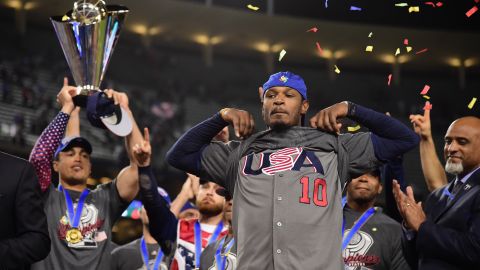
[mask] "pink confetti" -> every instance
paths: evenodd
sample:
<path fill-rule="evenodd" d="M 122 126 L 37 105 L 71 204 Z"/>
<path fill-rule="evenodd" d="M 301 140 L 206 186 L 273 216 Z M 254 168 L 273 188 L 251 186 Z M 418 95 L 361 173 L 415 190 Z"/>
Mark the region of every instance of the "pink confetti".
<path fill-rule="evenodd" d="M 312 28 L 306 31 L 307 32 L 314 32 L 315 33 L 319 30 L 315 27 Z"/>
<path fill-rule="evenodd" d="M 429 85 L 425 85 L 423 89 L 420 93 L 420 95 L 426 95 L 430 89 L 430 86 Z"/>
<path fill-rule="evenodd" d="M 425 2 L 426 5 L 430 5 L 434 7 L 435 7 L 435 4 L 432 2 Z"/>
<path fill-rule="evenodd" d="M 392 78 L 392 74 L 389 74 L 388 77 L 388 86 L 390 86 Z"/>
<path fill-rule="evenodd" d="M 423 49 L 415 53 L 416 55 L 419 54 L 423 53 L 428 51 L 428 48 L 424 48 L 426 49 Z"/>
<path fill-rule="evenodd" d="M 320 55 L 323 55 L 323 49 L 321 47 L 319 42 L 316 42 L 316 46 L 318 50 Z"/>
<path fill-rule="evenodd" d="M 404 41 L 404 45 L 408 45 L 409 42 L 407 38 L 405 38 Z"/>
<path fill-rule="evenodd" d="M 433 108 L 433 104 L 432 104 L 428 101 L 427 100 L 423 109 L 424 110 L 431 110 Z"/>
<path fill-rule="evenodd" d="M 443 6 L 443 3 L 442 2 L 438 2 L 437 1 L 436 6 L 439 7 Z M 475 0 L 476 3 L 478 0 Z"/>
<path fill-rule="evenodd" d="M 466 11 L 466 16 L 469 17 L 473 15 L 477 10 L 478 12 L 478 8 L 475 6 L 473 7 L 467 12 Z"/>

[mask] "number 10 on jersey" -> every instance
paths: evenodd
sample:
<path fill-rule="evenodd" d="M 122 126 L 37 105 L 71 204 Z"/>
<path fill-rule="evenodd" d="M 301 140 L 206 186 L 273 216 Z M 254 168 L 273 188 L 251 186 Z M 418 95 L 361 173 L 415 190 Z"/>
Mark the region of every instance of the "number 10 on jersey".
<path fill-rule="evenodd" d="M 305 176 L 300 179 L 300 183 L 302 186 L 302 194 L 299 200 L 301 204 L 302 203 L 307 204 L 311 204 L 312 198 L 315 205 L 320 207 L 324 207 L 328 205 L 327 194 L 327 187 L 325 179 L 316 178 L 313 183 L 313 193 L 310 197 L 311 192 L 310 189 L 310 180 L 308 176 Z"/>

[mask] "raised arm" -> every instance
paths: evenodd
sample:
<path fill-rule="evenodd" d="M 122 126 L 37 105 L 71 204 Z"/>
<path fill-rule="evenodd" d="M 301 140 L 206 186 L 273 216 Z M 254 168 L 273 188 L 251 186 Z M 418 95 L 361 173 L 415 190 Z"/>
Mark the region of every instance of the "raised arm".
<path fill-rule="evenodd" d="M 68 85 L 68 81 L 65 77 L 64 81 L 64 85 L 57 96 L 57 102 L 59 102 L 61 106 L 61 110 L 55 118 L 50 123 L 37 140 L 30 154 L 29 161 L 33 165 L 39 181 L 42 192 L 48 189 L 51 182 L 51 168 L 54 154 L 64 136 L 65 131 L 71 114 L 75 107 L 73 103 L 72 96 L 76 91 L 76 87 L 70 86 Z"/>
<path fill-rule="evenodd" d="M 132 122 L 132 132 L 125 137 L 125 145 L 130 162 L 129 166 L 123 168 L 117 176 L 116 185 L 120 196 L 124 201 L 129 202 L 133 200 L 139 191 L 138 178 L 138 167 L 132 153 L 133 149 L 137 147 L 143 143 L 143 137 L 136 123 L 132 112 L 129 107 L 129 102 L 126 94 L 109 89 L 109 90 L 104 91 L 108 98 L 112 98 L 115 104 L 120 106 L 127 111 L 128 116 Z"/>
<path fill-rule="evenodd" d="M 420 154 L 422 169 L 427 187 L 430 192 L 447 184 L 447 176 L 436 152 L 434 141 L 431 131 L 430 110 L 426 109 L 423 116 L 421 115 L 410 115 L 410 119 L 413 125 L 414 130 L 420 137 Z"/>
<path fill-rule="evenodd" d="M 336 104 L 321 111 L 309 120 L 312 127 L 320 128 L 332 132 L 339 133 L 341 126 L 337 121 L 337 118 L 348 117 L 369 129 L 372 133 L 371 138 L 375 155 L 378 160 L 385 163 L 410 150 L 418 145 L 419 139 L 415 133 L 399 121 L 389 116 L 350 102 L 345 101 Z"/>
<path fill-rule="evenodd" d="M 171 248 L 177 237 L 177 219 L 170 210 L 167 202 L 159 193 L 157 187 L 157 182 L 150 166 L 151 156 L 151 148 L 149 140 L 149 133 L 147 127 L 144 130 L 144 139 L 141 144 L 135 145 L 132 150 L 133 160 L 137 163 L 140 182 L 140 192 L 142 199 L 149 221 L 149 229 L 151 234 L 157 242 L 161 244 L 163 249 Z"/>
<path fill-rule="evenodd" d="M 234 126 L 235 132 L 238 137 L 245 137 L 250 135 L 253 131 L 254 123 L 251 114 L 245 111 L 231 108 L 225 108 L 210 118 L 198 124 L 186 132 L 173 146 L 167 153 L 167 160 L 169 164 L 181 170 L 197 175 L 202 176 L 201 168 L 202 169 L 201 159 L 202 157 L 202 151 L 210 144 L 212 140 L 222 129 L 230 124 Z"/>

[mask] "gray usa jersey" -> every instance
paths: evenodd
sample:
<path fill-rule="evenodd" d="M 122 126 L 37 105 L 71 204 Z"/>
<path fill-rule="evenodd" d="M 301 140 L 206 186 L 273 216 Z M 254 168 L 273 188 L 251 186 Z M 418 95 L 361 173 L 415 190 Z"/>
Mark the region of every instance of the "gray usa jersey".
<path fill-rule="evenodd" d="M 202 176 L 225 186 L 234 194 L 233 225 L 237 248 L 237 269 L 303 269 L 340 270 L 344 268 L 341 251 L 342 206 L 341 201 L 342 184 L 352 175 L 357 175 L 369 171 L 378 165 L 378 161 L 375 157 L 370 133 L 347 134 L 336 136 L 311 128 L 293 127 L 283 131 L 268 131 L 256 134 L 243 143 L 233 142 L 226 144 L 215 142 L 206 147 L 202 153 Z M 236 171 L 233 176 L 227 174 L 233 161 Z M 241 157 L 234 161 L 232 157 Z"/>

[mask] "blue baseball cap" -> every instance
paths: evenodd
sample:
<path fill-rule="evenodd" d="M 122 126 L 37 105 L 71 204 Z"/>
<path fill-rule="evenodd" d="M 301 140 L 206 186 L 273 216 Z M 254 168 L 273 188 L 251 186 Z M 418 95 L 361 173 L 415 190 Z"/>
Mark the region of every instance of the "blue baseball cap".
<path fill-rule="evenodd" d="M 92 152 L 92 147 L 88 140 L 82 137 L 78 136 L 74 136 L 70 137 L 65 137 L 61 142 L 59 146 L 56 150 L 53 158 L 57 158 L 58 154 L 61 152 L 69 150 L 74 147 L 80 147 L 85 150 L 89 154 L 93 153 Z"/>
<path fill-rule="evenodd" d="M 299 92 L 306 101 L 307 99 L 307 88 L 304 81 L 300 76 L 288 71 L 283 72 L 279 72 L 274 74 L 270 76 L 268 81 L 263 85 L 263 94 L 264 96 L 267 90 L 273 87 L 281 86 L 285 87 L 289 87 Z"/>

